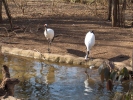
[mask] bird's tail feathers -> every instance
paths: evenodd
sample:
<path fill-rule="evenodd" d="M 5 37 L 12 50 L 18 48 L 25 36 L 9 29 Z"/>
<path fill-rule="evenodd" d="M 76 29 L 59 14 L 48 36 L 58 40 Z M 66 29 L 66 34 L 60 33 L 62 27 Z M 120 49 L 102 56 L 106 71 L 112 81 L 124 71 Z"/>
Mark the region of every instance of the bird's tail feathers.
<path fill-rule="evenodd" d="M 55 35 L 51 41 L 55 40 L 53 39 L 60 36 L 59 35 Z"/>
<path fill-rule="evenodd" d="M 53 37 L 53 39 L 51 41 L 52 43 L 55 37 Z"/>

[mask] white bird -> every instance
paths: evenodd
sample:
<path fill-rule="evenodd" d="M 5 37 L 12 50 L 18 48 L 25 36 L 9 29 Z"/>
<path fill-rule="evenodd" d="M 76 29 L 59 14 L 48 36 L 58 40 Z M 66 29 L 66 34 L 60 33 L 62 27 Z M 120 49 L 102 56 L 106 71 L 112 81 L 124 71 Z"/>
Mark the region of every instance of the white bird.
<path fill-rule="evenodd" d="M 84 40 L 86 46 L 86 50 L 87 48 L 86 53 L 85 60 L 89 59 L 88 58 L 88 56 L 92 47 L 94 46 L 95 42 L 95 36 L 93 32 L 94 31 L 90 31 L 86 34 L 85 38 L 85 42 Z"/>
<path fill-rule="evenodd" d="M 47 24 L 44 24 L 45 29 L 44 34 L 45 36 L 48 41 L 48 51 L 50 54 L 50 48 L 52 40 L 53 42 L 54 36 L 54 30 L 50 28 L 47 28 Z"/>

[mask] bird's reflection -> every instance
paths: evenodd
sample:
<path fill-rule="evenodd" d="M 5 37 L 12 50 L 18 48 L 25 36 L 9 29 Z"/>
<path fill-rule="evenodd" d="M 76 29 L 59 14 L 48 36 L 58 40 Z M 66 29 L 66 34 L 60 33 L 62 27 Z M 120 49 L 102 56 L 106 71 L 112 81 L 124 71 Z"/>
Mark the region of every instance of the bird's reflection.
<path fill-rule="evenodd" d="M 47 84 L 45 85 L 52 84 L 54 81 L 55 83 L 55 72 L 54 74 L 55 70 L 54 66 L 46 64 L 46 65 L 41 64 L 40 73 L 38 76 L 38 79 L 35 80 L 39 80 L 39 83 L 42 84 Z M 37 81 L 37 83 L 38 83 L 38 82 Z"/>
<path fill-rule="evenodd" d="M 46 75 L 45 76 L 45 83 L 48 84 L 53 84 L 51 83 L 55 82 L 55 72 L 54 74 L 55 68 L 52 66 L 51 65 L 48 69 L 48 71 Z"/>
<path fill-rule="evenodd" d="M 85 89 L 84 91 L 88 92 L 92 92 L 93 90 L 94 84 L 95 86 L 95 81 L 90 77 L 87 71 L 87 69 L 85 72 L 86 76 L 86 80 L 84 81 Z"/>

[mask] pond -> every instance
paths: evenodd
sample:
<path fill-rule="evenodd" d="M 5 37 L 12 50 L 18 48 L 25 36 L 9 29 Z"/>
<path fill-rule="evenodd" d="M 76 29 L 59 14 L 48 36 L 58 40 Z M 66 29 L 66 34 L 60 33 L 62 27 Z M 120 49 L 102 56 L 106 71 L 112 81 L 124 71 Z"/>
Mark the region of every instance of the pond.
<path fill-rule="evenodd" d="M 122 84 L 119 89 L 114 89 L 113 92 L 108 92 L 105 87 L 102 87 L 100 77 L 98 73 L 97 69 L 87 69 L 89 74 L 91 75 L 91 79 L 89 85 L 85 83 L 89 82 L 87 77 L 85 73 L 86 68 L 79 66 L 72 66 L 57 64 L 50 63 L 42 61 L 27 58 L 5 55 L 1 55 L 0 59 L 1 67 L 0 65 L 0 70 L 1 70 L 2 65 L 5 64 L 9 66 L 9 70 L 12 78 L 18 78 L 21 82 L 15 86 L 15 97 L 19 98 L 23 98 L 25 100 L 110 100 L 114 97 L 114 93 L 117 91 L 123 92 L 127 92 L 128 88 L 128 83 Z M 0 71 L 0 79 L 1 81 L 2 77 L 1 72 Z"/>

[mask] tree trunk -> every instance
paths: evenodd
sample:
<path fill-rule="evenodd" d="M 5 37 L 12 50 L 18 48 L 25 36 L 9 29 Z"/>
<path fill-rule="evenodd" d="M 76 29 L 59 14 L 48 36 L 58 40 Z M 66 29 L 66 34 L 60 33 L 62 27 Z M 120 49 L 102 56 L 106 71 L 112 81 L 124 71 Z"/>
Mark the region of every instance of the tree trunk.
<path fill-rule="evenodd" d="M 124 0 L 122 5 L 121 16 L 121 26 L 124 27 L 125 27 L 125 16 L 126 4 L 126 0 Z"/>
<path fill-rule="evenodd" d="M 108 0 L 108 19 L 110 22 L 111 18 L 111 12 L 112 4 L 112 0 Z"/>
<path fill-rule="evenodd" d="M 112 0 L 112 27 L 116 27 L 117 25 L 117 10 L 118 0 Z"/>
<path fill-rule="evenodd" d="M 0 24 L 2 21 L 2 0 L 0 0 Z"/>
<path fill-rule="evenodd" d="M 4 0 L 1 1 L 3 2 L 6 12 L 6 13 L 8 17 L 11 28 L 12 31 L 13 29 L 12 18 L 10 12 L 6 1 Z"/>
<path fill-rule="evenodd" d="M 120 9 L 119 4 L 120 4 L 119 0 L 117 0 L 117 13 L 118 17 L 117 20 L 119 28 L 120 26 L 120 15 L 121 17 L 120 13 Z"/>

